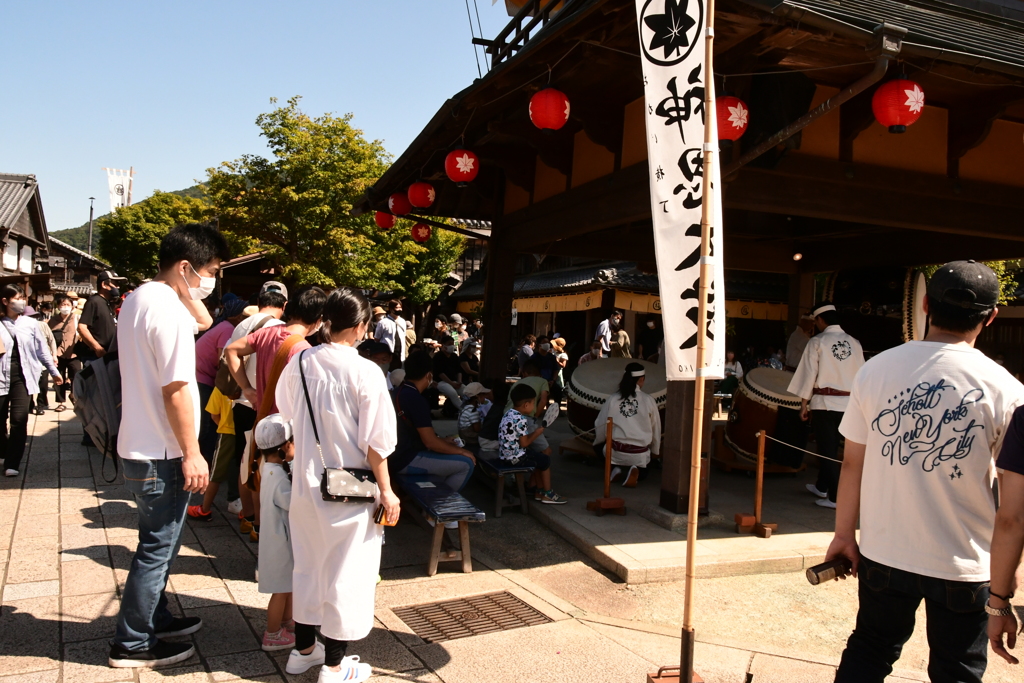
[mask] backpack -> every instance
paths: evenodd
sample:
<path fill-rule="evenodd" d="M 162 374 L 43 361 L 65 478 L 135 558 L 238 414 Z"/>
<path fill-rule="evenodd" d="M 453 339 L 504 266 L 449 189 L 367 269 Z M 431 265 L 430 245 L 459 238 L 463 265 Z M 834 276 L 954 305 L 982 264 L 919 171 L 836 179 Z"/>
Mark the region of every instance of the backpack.
<path fill-rule="evenodd" d="M 108 483 L 113 483 L 118 475 L 117 438 L 120 424 L 122 399 L 121 392 L 121 378 L 117 351 L 113 351 L 94 361 L 89 362 L 75 377 L 73 391 L 75 397 L 74 412 L 81 421 L 85 432 L 91 439 L 95 447 L 104 457 L 101 473 L 105 470 L 105 458 L 110 458 L 114 465 L 114 474 L 112 479 L 103 478 Z"/>

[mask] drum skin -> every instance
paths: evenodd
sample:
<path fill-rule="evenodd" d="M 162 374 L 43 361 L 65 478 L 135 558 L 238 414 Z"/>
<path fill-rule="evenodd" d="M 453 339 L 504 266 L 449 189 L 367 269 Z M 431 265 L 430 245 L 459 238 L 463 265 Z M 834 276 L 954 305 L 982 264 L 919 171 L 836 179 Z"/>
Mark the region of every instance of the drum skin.
<path fill-rule="evenodd" d="M 570 427 L 579 438 L 589 443 L 593 443 L 595 422 L 603 405 L 610 396 L 616 392 L 626 366 L 631 363 L 639 363 L 645 367 L 646 379 L 643 391 L 655 399 L 664 425 L 664 411 L 667 394 L 666 372 L 664 366 L 637 359 L 619 358 L 607 358 L 588 362 L 576 368 L 573 372 L 566 387 L 567 403 L 567 416 Z"/>
<path fill-rule="evenodd" d="M 799 398 L 789 393 L 787 388 L 793 376 L 791 372 L 762 367 L 753 369 L 740 380 L 739 390 L 735 393 L 726 431 L 726 443 L 741 457 L 756 461 L 757 447 L 757 432 L 764 430 L 768 436 L 775 436 L 780 407 L 799 410 L 801 402 Z M 766 457 L 771 451 L 771 441 L 766 446 Z"/>

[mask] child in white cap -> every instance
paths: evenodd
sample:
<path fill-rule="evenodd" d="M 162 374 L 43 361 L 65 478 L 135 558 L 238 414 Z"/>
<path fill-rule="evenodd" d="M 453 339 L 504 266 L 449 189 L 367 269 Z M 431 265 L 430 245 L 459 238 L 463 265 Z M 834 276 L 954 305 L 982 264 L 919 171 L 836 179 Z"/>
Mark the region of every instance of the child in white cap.
<path fill-rule="evenodd" d="M 286 464 L 294 458 L 294 443 L 291 423 L 275 412 L 256 424 L 254 437 L 262 458 L 260 495 L 261 515 L 258 562 L 258 588 L 260 593 L 272 594 L 267 609 L 267 626 L 262 641 L 262 650 L 269 651 L 291 649 L 295 644 L 294 623 L 292 616 L 292 573 L 294 564 L 289 523 L 289 512 L 291 496 L 291 479 Z"/>

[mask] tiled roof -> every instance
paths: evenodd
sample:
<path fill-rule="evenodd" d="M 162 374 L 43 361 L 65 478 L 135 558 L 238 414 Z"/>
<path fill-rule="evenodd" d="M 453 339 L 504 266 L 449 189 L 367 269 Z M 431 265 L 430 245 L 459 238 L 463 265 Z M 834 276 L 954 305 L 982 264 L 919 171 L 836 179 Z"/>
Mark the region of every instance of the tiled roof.
<path fill-rule="evenodd" d="M 6 174 L 0 173 L 0 228 L 10 228 L 21 214 L 27 205 L 36 190 L 36 184 L 35 175 L 17 174 Z"/>
<path fill-rule="evenodd" d="M 90 260 L 104 268 L 110 268 L 110 265 L 100 260 L 94 256 L 91 256 L 86 252 L 49 235 L 49 239 L 51 243 L 59 248 L 67 250 L 79 256 Z"/>
<path fill-rule="evenodd" d="M 653 274 L 644 274 L 637 269 L 635 263 L 625 262 L 604 262 L 585 266 L 538 272 L 516 278 L 514 286 L 514 294 L 520 296 L 539 295 L 549 293 L 565 292 L 587 288 L 611 288 L 638 291 L 656 292 L 658 288 L 657 276 Z M 484 283 L 474 278 L 460 288 L 452 297 L 457 300 L 478 299 L 484 296 Z"/>

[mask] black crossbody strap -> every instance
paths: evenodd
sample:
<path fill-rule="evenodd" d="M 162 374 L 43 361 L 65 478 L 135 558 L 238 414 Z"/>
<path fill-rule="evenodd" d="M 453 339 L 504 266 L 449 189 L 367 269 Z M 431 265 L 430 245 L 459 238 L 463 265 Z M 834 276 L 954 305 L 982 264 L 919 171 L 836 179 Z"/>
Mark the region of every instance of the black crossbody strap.
<path fill-rule="evenodd" d="M 300 354 L 298 362 L 300 375 L 307 407 L 313 429 L 315 439 L 321 461 L 325 469 L 327 468 L 323 455 L 314 413 L 313 410 L 302 363 L 303 357 L 306 350 L 302 350 Z"/>

